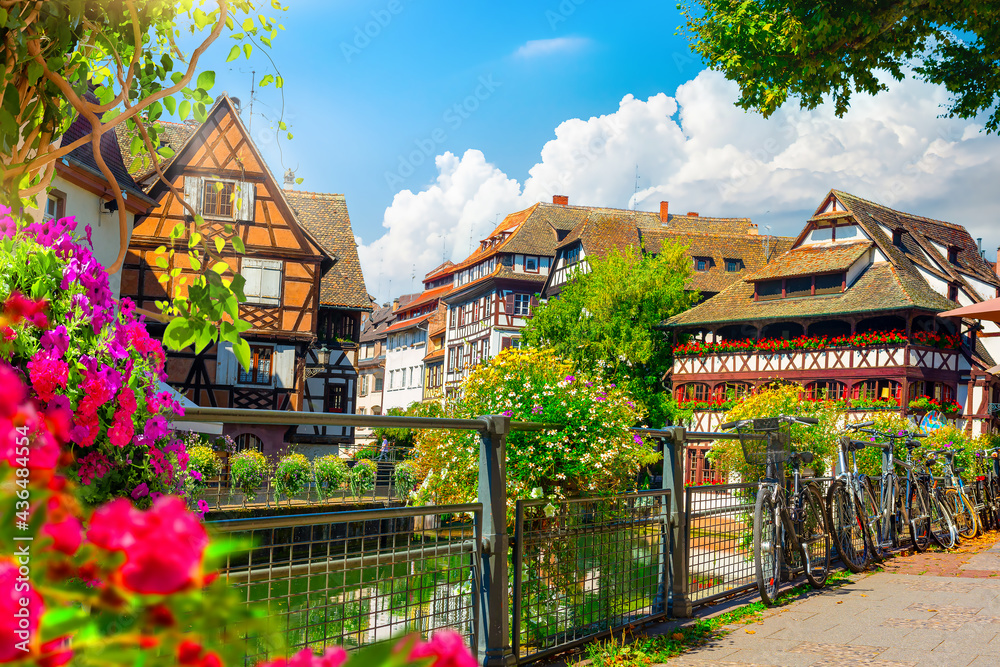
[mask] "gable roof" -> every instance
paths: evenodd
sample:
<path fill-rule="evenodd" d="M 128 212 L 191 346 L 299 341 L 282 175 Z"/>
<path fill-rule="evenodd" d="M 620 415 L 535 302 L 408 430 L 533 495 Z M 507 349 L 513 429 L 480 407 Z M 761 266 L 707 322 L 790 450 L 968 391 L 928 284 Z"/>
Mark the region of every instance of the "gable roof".
<path fill-rule="evenodd" d="M 935 312 L 945 311 L 954 307 L 954 303 L 933 289 L 918 269 L 968 285 L 957 271 L 946 272 L 931 265 L 929 258 L 936 251 L 925 234 L 933 233 L 935 239 L 949 238 L 964 249 L 967 270 L 976 272 L 976 278 L 1000 287 L 1000 280 L 994 274 L 986 275 L 989 266 L 981 257 L 968 232 L 955 225 L 900 212 L 833 189 L 810 221 L 829 217 L 848 218 L 862 228 L 872 241 L 841 243 L 823 243 L 797 247 L 777 259 L 772 265 L 752 274 L 705 302 L 664 322 L 669 326 L 690 326 L 756 320 L 799 318 L 886 311 L 915 308 Z M 759 301 L 753 301 L 755 280 L 805 274 L 802 270 L 809 268 L 808 274 L 850 265 L 874 246 L 890 261 L 871 264 L 844 293 L 839 294 Z M 903 229 L 912 235 L 916 245 L 909 250 L 895 246 L 882 227 Z M 832 195 L 847 209 L 833 214 L 820 214 Z M 981 261 L 981 267 L 971 255 L 972 248 Z M 808 225 L 798 239 L 804 239 Z"/>
<path fill-rule="evenodd" d="M 320 295 L 321 305 L 367 310 L 371 309 L 344 195 L 284 190 L 284 194 L 300 223 L 335 261 L 332 267 L 326 271 L 321 280 Z"/>
<path fill-rule="evenodd" d="M 158 145 L 170 147 L 175 153 L 171 158 L 156 158 L 162 169 L 166 167 L 177 155 L 201 124 L 194 120 L 190 120 L 179 123 L 159 120 L 161 132 L 158 138 Z M 128 171 L 137 181 L 141 182 L 154 175 L 155 171 L 149 156 L 144 154 L 132 155 L 130 150 L 123 152 L 123 160 Z M 130 147 L 133 139 L 138 133 L 127 127 L 127 123 L 121 123 L 114 128 L 117 139 L 121 145 Z"/>

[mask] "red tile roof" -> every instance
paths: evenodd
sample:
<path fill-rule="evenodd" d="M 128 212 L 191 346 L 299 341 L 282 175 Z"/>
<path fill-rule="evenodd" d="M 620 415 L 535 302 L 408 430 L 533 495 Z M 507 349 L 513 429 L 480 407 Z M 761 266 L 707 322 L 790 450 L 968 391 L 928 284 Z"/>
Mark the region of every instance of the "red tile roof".
<path fill-rule="evenodd" d="M 752 277 L 754 281 L 846 271 L 875 245 L 867 240 L 842 243 L 821 243 L 801 246 L 780 256 L 774 261 L 755 273 Z"/>
<path fill-rule="evenodd" d="M 398 331 L 406 330 L 412 328 L 425 322 L 430 318 L 430 314 L 425 314 L 424 316 L 398 321 L 392 325 L 385 329 L 383 333 L 392 333 Z"/>

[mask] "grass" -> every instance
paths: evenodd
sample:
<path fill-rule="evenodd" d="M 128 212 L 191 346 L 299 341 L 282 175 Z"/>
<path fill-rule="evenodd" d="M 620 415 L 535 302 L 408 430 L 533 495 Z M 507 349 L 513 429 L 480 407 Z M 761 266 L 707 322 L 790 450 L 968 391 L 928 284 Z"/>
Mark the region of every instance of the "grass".
<path fill-rule="evenodd" d="M 647 667 L 658 664 L 733 631 L 729 626 L 753 624 L 761 620 L 768 609 L 762 602 L 757 601 L 708 619 L 698 620 L 691 624 L 677 628 L 667 635 L 631 637 L 628 633 L 588 646 L 586 658 L 590 660 L 592 667 Z M 773 608 L 784 606 L 814 589 L 806 582 L 790 589 L 780 596 Z M 826 588 L 843 585 L 852 581 L 846 571 L 831 572 L 827 580 Z"/>

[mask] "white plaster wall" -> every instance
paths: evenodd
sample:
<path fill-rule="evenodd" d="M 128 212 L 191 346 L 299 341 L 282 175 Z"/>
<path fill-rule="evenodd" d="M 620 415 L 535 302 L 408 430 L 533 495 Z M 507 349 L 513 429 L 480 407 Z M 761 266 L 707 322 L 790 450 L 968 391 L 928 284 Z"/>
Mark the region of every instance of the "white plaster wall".
<path fill-rule="evenodd" d="M 948 292 L 949 288 L 948 283 L 944 281 L 915 265 L 915 266 L 922 276 L 927 282 L 931 288 L 946 298 L 948 297 Z"/>
<path fill-rule="evenodd" d="M 383 414 L 390 408 L 404 408 L 414 402 L 419 402 L 422 398 L 423 364 L 423 358 L 426 354 L 426 343 L 390 350 L 387 354 L 383 395 L 384 399 Z M 397 372 L 406 370 L 405 386 L 401 388 L 390 388 L 389 383 L 392 370 Z M 413 376 L 413 384 L 410 383 L 410 367 L 416 367 Z"/>
<path fill-rule="evenodd" d="M 974 288 L 978 295 L 983 300 L 987 300 L 996 298 L 996 287 L 978 279 L 965 273 L 960 272 L 963 278 Z"/>
<path fill-rule="evenodd" d="M 846 280 L 847 286 L 850 287 L 857 279 L 869 266 L 871 261 L 871 252 L 867 252 L 857 260 L 854 263 L 849 269 L 847 273 Z"/>

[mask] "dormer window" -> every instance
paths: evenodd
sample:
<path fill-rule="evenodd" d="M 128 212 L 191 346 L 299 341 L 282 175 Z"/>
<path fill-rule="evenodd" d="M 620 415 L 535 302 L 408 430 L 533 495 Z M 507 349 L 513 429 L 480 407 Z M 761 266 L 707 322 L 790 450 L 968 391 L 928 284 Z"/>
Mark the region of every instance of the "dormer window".
<path fill-rule="evenodd" d="M 725 261 L 726 271 L 730 273 L 738 272 L 743 270 L 744 264 L 741 259 L 731 259 L 727 258 Z"/>
<path fill-rule="evenodd" d="M 897 228 L 893 230 L 892 234 L 892 241 L 893 245 L 897 247 L 902 248 L 902 229 Z"/>
<path fill-rule="evenodd" d="M 958 258 L 959 248 L 955 246 L 950 246 L 948 250 L 948 261 L 953 264 L 958 264 Z"/>
<path fill-rule="evenodd" d="M 696 271 L 701 272 L 705 272 L 709 271 L 713 263 L 711 258 L 707 257 L 694 257 L 694 266 Z"/>
<path fill-rule="evenodd" d="M 801 276 L 755 282 L 755 300 L 760 301 L 786 298 L 807 297 L 842 293 L 846 288 L 846 273 L 834 273 L 809 276 Z"/>
<path fill-rule="evenodd" d="M 958 300 L 958 285 L 954 284 L 949 285 L 948 299 L 957 302 Z"/>

